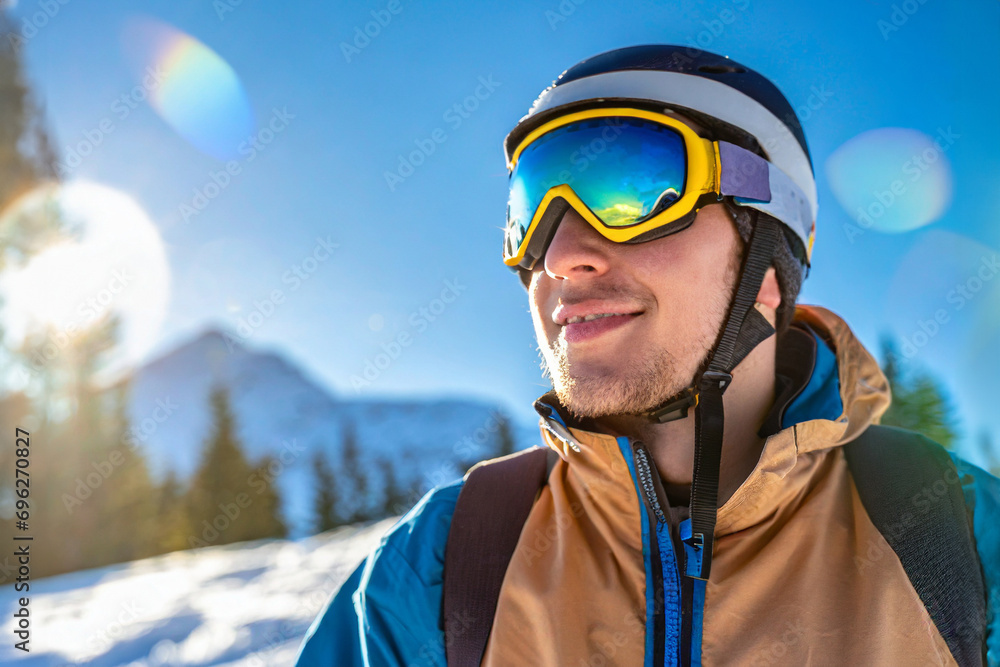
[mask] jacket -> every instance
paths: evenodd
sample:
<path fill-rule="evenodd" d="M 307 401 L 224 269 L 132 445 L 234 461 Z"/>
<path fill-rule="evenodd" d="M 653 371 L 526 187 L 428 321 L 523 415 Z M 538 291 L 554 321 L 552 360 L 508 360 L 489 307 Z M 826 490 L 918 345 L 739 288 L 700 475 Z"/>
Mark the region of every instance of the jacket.
<path fill-rule="evenodd" d="M 889 385 L 877 363 L 838 315 L 817 306 L 798 306 L 793 328 L 778 350 L 776 401 L 759 435 L 767 437 L 756 468 L 718 511 L 711 580 L 695 587 L 690 664 L 777 665 L 871 664 L 876 665 L 952 665 L 956 664 L 898 558 L 861 505 L 842 448 L 883 415 L 890 402 Z M 668 524 L 652 523 L 643 504 L 640 473 L 628 439 L 578 429 L 556 410 L 545 409 L 540 435 L 560 456 L 530 513 L 504 579 L 483 664 L 490 667 L 533 665 L 627 665 L 680 664 L 680 595 L 676 553 Z M 326 665 L 446 665 L 441 621 L 441 584 L 449 521 L 464 480 L 433 489 L 393 527 L 366 561 L 354 572 L 309 629 L 297 665 Z M 990 667 L 1000 664 L 1000 480 L 952 454 L 967 503 L 988 597 L 985 656 Z M 913 499 L 914 515 L 934 499 L 933 493 Z M 674 525 L 687 508 L 667 507 Z M 656 614 L 666 620 L 654 628 Z"/>

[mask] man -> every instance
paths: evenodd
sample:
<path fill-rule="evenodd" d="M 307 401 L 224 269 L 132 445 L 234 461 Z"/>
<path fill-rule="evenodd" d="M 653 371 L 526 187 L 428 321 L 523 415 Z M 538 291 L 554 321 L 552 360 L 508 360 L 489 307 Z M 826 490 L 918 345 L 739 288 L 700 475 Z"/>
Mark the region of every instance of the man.
<path fill-rule="evenodd" d="M 464 480 L 433 490 L 390 531 L 312 626 L 299 659 L 300 665 L 824 665 L 996 665 L 1000 659 L 1000 537 L 997 526 L 1000 482 L 917 435 L 875 425 L 891 401 L 885 376 L 845 323 L 827 309 L 794 304 L 811 255 L 817 205 L 811 161 L 799 121 L 780 91 L 764 77 L 729 59 L 685 47 L 641 46 L 606 52 L 573 66 L 545 91 L 505 141 L 511 180 L 504 258 L 526 285 L 536 334 L 554 390 L 537 402 L 546 447 L 479 465 Z"/>

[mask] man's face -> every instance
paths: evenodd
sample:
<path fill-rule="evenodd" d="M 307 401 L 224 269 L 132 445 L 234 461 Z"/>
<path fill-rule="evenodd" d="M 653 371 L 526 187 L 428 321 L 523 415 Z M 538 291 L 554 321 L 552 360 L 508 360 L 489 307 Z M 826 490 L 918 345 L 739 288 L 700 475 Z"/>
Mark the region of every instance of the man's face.
<path fill-rule="evenodd" d="M 563 218 L 543 260 L 531 275 L 529 294 L 533 320 L 540 349 L 560 402 L 579 417 L 597 417 L 640 412 L 652 409 L 688 386 L 713 344 L 726 314 L 738 271 L 741 240 L 723 204 L 713 204 L 701 209 L 692 225 L 684 230 L 650 242 L 622 245 L 605 239 L 571 208 Z M 579 317 L 600 316 L 587 322 Z"/>

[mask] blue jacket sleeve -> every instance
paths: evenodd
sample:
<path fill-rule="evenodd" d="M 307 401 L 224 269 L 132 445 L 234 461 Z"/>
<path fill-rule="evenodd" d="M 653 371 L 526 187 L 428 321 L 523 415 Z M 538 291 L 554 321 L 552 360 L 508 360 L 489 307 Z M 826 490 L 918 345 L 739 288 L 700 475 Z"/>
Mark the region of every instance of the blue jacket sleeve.
<path fill-rule="evenodd" d="M 445 667 L 444 634 L 440 624 L 444 553 L 454 507 L 463 482 L 459 481 L 432 490 L 385 535 L 377 548 L 348 579 L 310 628 L 296 663 L 297 667 L 322 667 L 326 665 L 341 667 Z"/>
<path fill-rule="evenodd" d="M 309 628 L 295 663 L 295 667 L 317 667 L 323 665 L 342 665 L 346 666 L 363 665 L 360 638 L 360 623 L 355 611 L 352 596 L 358 588 L 365 565 L 363 561 L 345 582 L 320 613 Z"/>
<path fill-rule="evenodd" d="M 987 600 L 986 654 L 988 667 L 1000 667 L 1000 479 L 953 455 L 967 504 L 972 512 L 974 537 L 982 569 Z"/>

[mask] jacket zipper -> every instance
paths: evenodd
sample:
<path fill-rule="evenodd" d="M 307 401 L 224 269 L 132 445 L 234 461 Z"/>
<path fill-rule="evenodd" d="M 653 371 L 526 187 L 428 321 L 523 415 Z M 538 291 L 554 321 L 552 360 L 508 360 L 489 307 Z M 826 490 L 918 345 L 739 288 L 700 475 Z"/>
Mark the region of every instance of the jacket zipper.
<path fill-rule="evenodd" d="M 643 491 L 647 512 L 650 516 L 650 556 L 654 590 L 653 601 L 654 617 L 653 664 L 658 667 L 664 665 L 665 657 L 665 623 L 662 561 L 655 527 L 659 523 L 666 523 L 666 516 L 656 495 L 652 480 L 652 473 L 648 453 L 640 441 L 633 444 L 633 457 L 638 480 Z"/>
<path fill-rule="evenodd" d="M 692 582 L 686 577 L 681 576 L 683 551 L 679 549 L 655 485 L 653 475 L 658 475 L 647 448 L 637 440 L 633 445 L 633 456 L 637 477 L 644 496 L 645 504 L 652 524 L 650 532 L 650 541 L 653 581 L 655 587 L 654 602 L 654 665 L 664 665 L 666 649 L 666 621 L 664 607 L 663 566 L 656 529 L 656 525 L 665 525 L 670 534 L 675 554 L 675 565 L 680 583 L 681 621 L 680 645 L 678 652 L 682 667 L 690 666 L 692 652 L 691 648 L 693 592 Z"/>
<path fill-rule="evenodd" d="M 648 452 L 642 443 L 637 442 L 635 446 L 636 469 L 640 482 L 650 506 L 658 523 L 668 524 L 666 517 L 658 498 L 652 479 L 653 474 Z"/>

